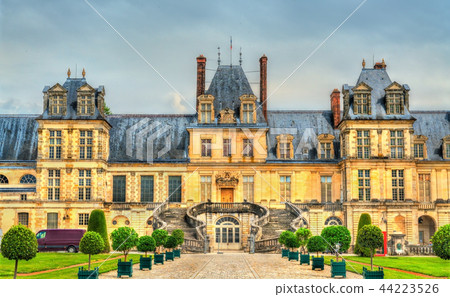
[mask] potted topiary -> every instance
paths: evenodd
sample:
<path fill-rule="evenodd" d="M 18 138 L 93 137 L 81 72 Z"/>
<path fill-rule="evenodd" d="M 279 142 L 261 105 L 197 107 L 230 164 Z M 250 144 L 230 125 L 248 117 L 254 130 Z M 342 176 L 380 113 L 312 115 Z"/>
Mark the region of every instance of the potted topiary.
<path fill-rule="evenodd" d="M 154 257 L 154 264 L 161 263 L 159 264 L 164 264 L 164 254 L 162 254 L 163 246 L 168 236 L 168 232 L 162 229 L 158 229 L 153 231 L 152 236 L 155 240 L 156 246 Z"/>
<path fill-rule="evenodd" d="M 164 248 L 168 249 L 165 254 L 166 256 L 166 261 L 170 260 L 174 261 L 174 254 L 173 249 L 177 247 L 178 243 L 177 239 L 173 236 L 168 236 L 167 239 L 164 244 Z"/>
<path fill-rule="evenodd" d="M 14 279 L 17 279 L 18 260 L 25 260 L 27 261 L 35 257 L 38 249 L 38 245 L 37 241 L 36 236 L 31 230 L 24 226 L 19 224 L 19 225 L 11 227 L 4 235 L 1 242 L 1 254 L 6 258 L 10 260 L 15 260 Z"/>
<path fill-rule="evenodd" d="M 177 249 L 174 249 L 174 257 L 176 257 L 180 258 L 181 254 L 181 250 L 180 248 L 181 246 L 184 242 L 184 232 L 180 229 L 176 229 L 172 231 L 172 236 L 174 236 L 177 240 Z"/>
<path fill-rule="evenodd" d="M 104 253 L 109 253 L 110 249 L 110 244 L 109 244 L 107 228 L 105 215 L 103 210 L 97 209 L 98 210 L 93 210 L 89 216 L 89 219 L 87 231 L 94 231 L 100 234 L 104 243 L 104 249 L 101 251 Z"/>
<path fill-rule="evenodd" d="M 312 270 L 319 268 L 324 271 L 324 259 L 323 254 L 320 258 L 319 256 L 319 252 L 324 252 L 326 249 L 326 245 L 324 241 L 321 236 L 312 236 L 308 241 L 307 246 L 308 252 L 315 252 L 317 253 L 317 257 L 312 256 Z"/>
<path fill-rule="evenodd" d="M 361 248 L 369 250 L 371 259 L 371 271 L 366 270 L 368 269 L 363 270 L 363 277 L 366 279 L 384 279 L 384 274 L 383 270 L 378 269 L 377 271 L 373 271 L 373 255 L 375 254 L 375 250 L 383 246 L 384 240 L 383 234 L 380 228 L 376 226 L 372 225 L 364 225 L 359 231 L 357 237 L 357 242 Z"/>
<path fill-rule="evenodd" d="M 155 250 L 156 248 L 156 243 L 153 237 L 146 235 L 141 237 L 138 240 L 137 249 L 142 252 L 145 252 L 145 256 L 144 258 L 141 254 L 140 259 L 140 270 L 147 269 L 151 270 L 152 266 L 152 257 L 147 257 L 147 253 Z"/>
<path fill-rule="evenodd" d="M 305 247 L 307 244 L 309 239 L 311 238 L 312 234 L 310 230 L 306 228 L 299 228 L 295 233 L 299 241 L 301 253 L 300 256 L 300 265 L 304 264 L 308 264 L 309 266 L 310 261 L 310 257 L 309 253 L 306 253 Z"/>
<path fill-rule="evenodd" d="M 118 261 L 118 277 L 121 277 L 123 275 L 127 275 L 132 278 L 133 269 L 132 268 L 132 259 L 128 262 L 126 261 L 128 253 L 131 249 L 137 245 L 138 239 L 138 235 L 134 229 L 129 227 L 120 227 L 111 233 L 112 247 L 115 250 L 124 252 L 124 261 L 122 262 L 120 258 Z"/>
<path fill-rule="evenodd" d="M 436 256 L 440 257 L 442 259 L 446 260 L 450 260 L 450 224 L 446 224 L 446 225 L 440 227 L 436 233 L 432 236 L 431 241 L 433 246 L 433 250 Z"/>
<path fill-rule="evenodd" d="M 92 231 L 87 231 L 83 236 L 79 244 L 79 249 L 82 253 L 90 255 L 89 256 L 88 269 L 85 271 L 83 267 L 79 267 L 78 275 L 78 279 L 98 279 L 99 272 L 98 267 L 93 270 L 90 269 L 91 265 L 91 255 L 99 254 L 103 251 L 105 247 L 104 242 L 102 238 L 99 233 Z"/>
<path fill-rule="evenodd" d="M 331 277 L 340 276 L 346 277 L 346 267 L 345 260 L 339 261 L 339 253 L 342 252 L 347 251 L 350 245 L 351 238 L 350 231 L 344 226 L 330 226 L 323 229 L 321 235 L 325 241 L 329 250 L 334 252 L 336 255 L 336 261 L 331 260 Z"/>
<path fill-rule="evenodd" d="M 288 237 L 292 232 L 287 230 L 285 231 L 283 231 L 280 235 L 278 241 L 282 246 L 282 257 L 286 257 L 288 258 L 289 253 L 289 249 L 287 248 L 283 248 L 285 245 L 286 237 Z"/>
<path fill-rule="evenodd" d="M 299 259 L 299 254 L 298 249 L 300 245 L 299 241 L 297 237 L 294 233 L 289 231 L 290 232 L 288 236 L 287 236 L 285 240 L 285 244 L 290 250 L 288 256 L 288 260 L 294 260 L 298 261 Z M 294 250 L 297 249 L 297 251 Z"/>

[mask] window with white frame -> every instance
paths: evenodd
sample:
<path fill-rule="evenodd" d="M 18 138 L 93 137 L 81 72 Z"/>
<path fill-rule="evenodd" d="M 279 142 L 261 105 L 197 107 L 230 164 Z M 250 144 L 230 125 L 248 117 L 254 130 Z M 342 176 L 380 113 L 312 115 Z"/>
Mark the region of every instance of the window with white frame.
<path fill-rule="evenodd" d="M 430 202 L 431 200 L 431 189 L 430 191 L 431 185 L 431 178 L 430 174 L 420 174 L 418 175 L 419 185 L 419 201 L 422 202 Z"/>
<path fill-rule="evenodd" d="M 211 157 L 212 154 L 211 149 L 211 139 L 201 139 L 201 156 L 204 157 Z"/>
<path fill-rule="evenodd" d="M 358 197 L 360 201 L 368 201 L 371 199 L 371 195 L 370 174 L 370 170 L 358 170 Z"/>
<path fill-rule="evenodd" d="M 62 138 L 62 134 L 61 130 L 52 130 L 50 131 L 49 132 L 50 136 L 49 141 L 49 158 L 52 159 L 61 159 L 61 150 Z"/>
<path fill-rule="evenodd" d="M 404 170 L 392 170 L 392 197 L 394 201 L 404 201 L 405 197 L 404 196 Z"/>
<path fill-rule="evenodd" d="M 211 199 L 211 192 L 212 184 L 211 180 L 212 180 L 211 176 L 201 176 L 201 200 L 202 202 L 206 202 Z"/>
<path fill-rule="evenodd" d="M 48 170 L 48 200 L 60 200 L 60 179 L 61 177 L 60 170 Z"/>
<path fill-rule="evenodd" d="M 244 139 L 243 142 L 243 156 L 246 157 L 252 157 L 253 155 L 253 139 Z"/>
<path fill-rule="evenodd" d="M 231 156 L 231 139 L 227 138 L 224 138 L 223 141 L 223 155 L 224 157 L 228 157 Z"/>
<path fill-rule="evenodd" d="M 79 214 L 79 218 L 78 225 L 83 226 L 87 226 L 89 222 L 89 213 L 81 213 L 83 214 Z"/>
<path fill-rule="evenodd" d="M 79 174 L 78 195 L 78 199 L 81 200 L 90 200 L 91 198 L 91 170 L 79 170 Z"/>
<path fill-rule="evenodd" d="M 321 176 L 321 202 L 324 203 L 328 202 L 332 202 L 332 177 L 330 176 Z"/>
<path fill-rule="evenodd" d="M 254 200 L 254 176 L 243 176 L 243 188 L 244 200 L 249 202 L 253 202 Z"/>
<path fill-rule="evenodd" d="M 79 145 L 80 153 L 80 159 L 92 159 L 92 155 L 93 137 L 93 131 L 87 130 L 89 131 L 82 130 L 80 133 Z"/>
<path fill-rule="evenodd" d="M 403 131 L 399 130 L 395 130 L 397 131 L 390 131 L 390 142 L 391 158 L 395 158 L 399 159 L 403 158 L 404 152 L 404 140 Z"/>
<path fill-rule="evenodd" d="M 291 199 L 291 176 L 280 176 L 280 193 L 282 201 L 290 201 Z"/>
<path fill-rule="evenodd" d="M 357 133 L 357 157 L 362 159 L 362 158 L 366 159 L 370 158 L 370 132 L 367 130 L 358 130 Z"/>

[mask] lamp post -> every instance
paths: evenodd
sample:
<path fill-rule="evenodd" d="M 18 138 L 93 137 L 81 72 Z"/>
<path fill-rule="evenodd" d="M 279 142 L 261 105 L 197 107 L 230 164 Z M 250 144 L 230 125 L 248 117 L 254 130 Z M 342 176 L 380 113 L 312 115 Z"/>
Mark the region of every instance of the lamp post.
<path fill-rule="evenodd" d="M 335 250 L 336 254 L 336 260 L 338 263 L 339 251 L 340 247 L 340 243 L 336 243 L 335 249 L 336 248 Z"/>

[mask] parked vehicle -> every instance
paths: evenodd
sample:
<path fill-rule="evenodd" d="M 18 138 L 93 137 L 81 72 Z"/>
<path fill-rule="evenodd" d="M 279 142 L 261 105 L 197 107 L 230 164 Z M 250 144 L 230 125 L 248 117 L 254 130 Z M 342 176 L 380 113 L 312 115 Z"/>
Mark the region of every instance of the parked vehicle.
<path fill-rule="evenodd" d="M 45 229 L 39 231 L 36 236 L 38 243 L 38 251 L 65 251 L 73 253 L 77 252 L 79 248 L 79 243 L 81 239 L 86 231 L 82 229 Z"/>

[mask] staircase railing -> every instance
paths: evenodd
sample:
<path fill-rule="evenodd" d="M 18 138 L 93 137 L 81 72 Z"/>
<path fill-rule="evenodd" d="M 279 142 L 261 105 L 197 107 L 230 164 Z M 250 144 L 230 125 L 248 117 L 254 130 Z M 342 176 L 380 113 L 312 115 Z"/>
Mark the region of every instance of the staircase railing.
<path fill-rule="evenodd" d="M 291 213 L 292 214 L 296 216 L 296 217 L 290 224 L 290 230 L 294 232 L 301 227 L 303 227 L 304 221 L 304 219 L 302 215 L 302 210 L 294 204 L 286 201 L 285 204 L 285 209 Z"/>
<path fill-rule="evenodd" d="M 258 219 L 257 219 L 250 224 L 251 227 L 250 234 L 255 241 L 255 249 L 256 247 L 256 241 L 260 240 L 262 236 L 262 227 L 268 223 L 269 221 L 269 210 L 264 206 L 259 205 L 255 204 L 252 203 L 253 207 L 253 213 L 258 216 Z"/>
<path fill-rule="evenodd" d="M 159 229 L 163 229 L 164 231 L 167 227 L 167 223 L 160 218 L 160 216 L 161 214 L 169 209 L 169 205 L 168 200 L 167 200 L 163 202 L 153 210 L 153 228 L 154 230 Z"/>

